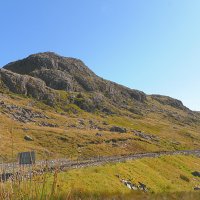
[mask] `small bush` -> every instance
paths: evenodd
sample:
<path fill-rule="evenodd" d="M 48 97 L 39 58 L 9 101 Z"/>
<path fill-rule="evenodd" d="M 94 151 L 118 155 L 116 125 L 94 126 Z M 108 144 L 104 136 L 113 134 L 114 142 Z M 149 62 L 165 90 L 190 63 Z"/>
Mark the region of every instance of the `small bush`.
<path fill-rule="evenodd" d="M 190 179 L 184 175 L 181 174 L 180 177 L 181 179 L 187 182 L 190 182 Z"/>
<path fill-rule="evenodd" d="M 69 104 L 64 107 L 63 108 L 64 111 L 70 113 L 77 114 L 83 111 L 76 105 L 74 104 Z"/>

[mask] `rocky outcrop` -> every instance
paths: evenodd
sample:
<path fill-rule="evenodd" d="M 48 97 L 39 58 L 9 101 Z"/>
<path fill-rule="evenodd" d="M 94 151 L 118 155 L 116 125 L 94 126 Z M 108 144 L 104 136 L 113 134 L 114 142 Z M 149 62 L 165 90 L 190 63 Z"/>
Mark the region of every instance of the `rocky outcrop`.
<path fill-rule="evenodd" d="M 135 136 L 137 136 L 147 140 L 151 140 L 158 141 L 159 139 L 160 138 L 156 136 L 148 133 L 145 133 L 141 131 L 137 130 L 133 130 Z"/>
<path fill-rule="evenodd" d="M 176 108 L 183 110 L 188 110 L 183 104 L 181 101 L 167 96 L 155 95 L 151 95 L 152 98 L 160 103 L 164 105 L 168 105 L 173 107 Z"/>
<path fill-rule="evenodd" d="M 58 125 L 56 124 L 54 124 L 46 122 L 40 122 L 39 125 L 40 126 L 53 127 L 58 127 Z"/>
<path fill-rule="evenodd" d="M 45 52 L 31 55 L 24 59 L 7 64 L 3 69 L 0 69 L 0 89 L 5 88 L 15 93 L 22 94 L 41 100 L 50 105 L 60 105 L 64 111 L 71 110 L 75 113 L 80 112 L 77 107 L 88 112 L 93 112 L 100 111 L 103 113 L 111 115 L 114 114 L 118 114 L 123 110 L 131 112 L 134 116 L 138 115 L 141 117 L 151 112 L 156 112 L 163 115 L 163 113 L 169 112 L 166 106 L 170 106 L 176 109 L 180 109 L 187 112 L 187 116 L 185 115 L 186 120 L 181 120 L 185 123 L 194 123 L 199 122 L 200 115 L 191 111 L 183 105 L 181 101 L 169 97 L 158 95 L 150 95 L 148 96 L 144 93 L 140 91 L 131 89 L 113 82 L 104 79 L 98 76 L 85 65 L 82 61 L 78 59 L 60 56 L 51 52 Z M 68 95 L 69 96 L 62 100 L 62 106 L 60 103 L 60 90 L 67 91 Z M 174 113 L 172 116 L 170 110 L 170 116 L 167 117 L 176 119 L 176 121 L 180 121 L 179 112 L 177 118 Z M 156 101 L 159 102 L 158 107 L 157 107 L 151 103 Z M 164 105 L 163 109 L 160 104 Z M 76 107 L 70 106 L 72 105 L 76 105 Z M 68 107 L 65 105 L 71 105 Z"/>
<path fill-rule="evenodd" d="M 200 177 L 200 172 L 196 171 L 192 172 L 191 174 L 196 177 Z"/>
<path fill-rule="evenodd" d="M 24 59 L 13 62 L 10 63 L 3 67 L 11 71 L 21 74 L 30 74 L 33 72 L 38 71 L 42 69 L 46 69 L 55 70 L 65 71 L 71 74 L 74 74 L 78 72 L 85 74 L 83 75 L 91 76 L 95 74 L 87 67 L 84 64 L 81 60 L 73 58 L 64 57 L 59 55 L 52 52 L 47 52 L 43 53 L 33 54 Z"/>
<path fill-rule="evenodd" d="M 137 90 L 133 90 L 112 82 L 103 79 L 99 77 L 93 72 L 81 61 L 75 58 L 71 58 L 63 57 L 51 52 L 46 52 L 32 55 L 22 60 L 10 63 L 3 67 L 6 69 L 16 73 L 24 75 L 28 75 L 39 79 L 44 81 L 48 87 L 59 90 L 73 91 L 78 92 L 99 92 L 119 104 L 126 98 L 132 99 L 133 101 L 144 102 L 146 99 L 146 95 L 142 92 Z"/>
<path fill-rule="evenodd" d="M 48 119 L 48 117 L 42 113 L 40 112 L 36 112 L 31 110 L 27 108 L 20 107 L 15 105 L 4 103 L 6 102 L 2 101 L 0 103 L 0 107 L 2 110 L 1 112 L 6 114 L 7 115 L 11 116 L 14 120 L 25 123 L 30 122 L 35 122 L 35 119 Z"/>
<path fill-rule="evenodd" d="M 18 94 L 22 94 L 28 96 L 30 96 L 37 99 L 38 100 L 46 100 L 50 105 L 53 104 L 54 99 L 55 97 L 54 93 L 50 88 L 46 87 L 46 86 L 45 82 L 40 79 L 36 78 L 26 75 L 22 75 L 15 73 L 12 72 L 8 70 L 2 69 L 0 69 L 0 80 L 1 84 L 5 87 L 10 91 Z"/>

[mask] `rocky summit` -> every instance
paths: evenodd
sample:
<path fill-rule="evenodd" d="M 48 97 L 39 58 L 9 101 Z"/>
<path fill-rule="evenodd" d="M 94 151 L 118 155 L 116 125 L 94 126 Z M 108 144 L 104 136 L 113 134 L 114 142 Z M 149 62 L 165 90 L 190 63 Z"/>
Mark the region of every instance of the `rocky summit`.
<path fill-rule="evenodd" d="M 141 106 L 146 109 L 148 102 L 147 95 L 143 92 L 131 89 L 113 82 L 105 80 L 98 76 L 87 67 L 81 60 L 73 58 L 63 57 L 51 52 L 47 52 L 45 53 L 40 53 L 31 55 L 24 59 L 14 62 L 9 63 L 3 67 L 0 72 L 1 84 L 8 89 L 13 92 L 26 95 L 31 96 L 40 100 L 47 100 L 48 103 L 52 104 L 55 98 L 54 91 L 57 90 L 63 90 L 69 92 L 89 93 L 88 104 L 94 105 L 93 108 L 85 110 L 91 111 L 102 106 L 106 102 L 115 106 L 128 109 L 130 111 L 138 113 L 142 111 L 134 108 Z M 186 107 L 179 101 L 169 97 L 165 97 L 157 95 L 153 95 L 148 97 L 150 97 L 160 103 L 181 109 L 186 109 Z M 83 109 L 86 108 L 79 102 L 79 106 Z"/>
<path fill-rule="evenodd" d="M 107 81 L 99 77 L 93 72 L 81 61 L 77 59 L 73 58 L 62 57 L 54 53 L 48 53 L 41 53 L 32 55 L 22 60 L 10 63 L 3 68 L 22 75 L 28 75 L 43 80 L 47 86 L 53 89 L 60 90 L 79 92 L 100 92 L 111 96 L 118 95 L 122 96 L 125 95 L 129 96 L 138 101 L 145 101 L 145 93 L 138 91 L 129 89 L 109 81 Z"/>
<path fill-rule="evenodd" d="M 46 53 L 34 54 L 22 60 L 10 63 L 3 67 L 0 72 L 1 81 L 10 91 L 18 93 L 32 96 L 38 99 L 47 100 L 51 103 L 50 98 L 53 102 L 53 90 L 63 90 L 69 92 L 78 92 L 83 93 L 85 92 L 90 93 L 91 98 L 87 100 L 95 107 L 87 110 L 93 110 L 99 106 L 102 102 L 109 101 L 113 104 L 123 107 L 128 105 L 127 99 L 133 103 L 145 103 L 146 99 L 146 95 L 142 92 L 137 90 L 130 89 L 110 81 L 105 80 L 99 77 L 93 72 L 81 61 L 77 59 L 73 58 L 69 58 L 60 56 L 54 53 L 48 52 Z M 84 106 L 80 105 L 80 106 L 84 109 Z M 19 85 L 16 87 L 14 86 Z"/>
<path fill-rule="evenodd" d="M 200 147 L 200 113 L 192 111 L 188 108 L 184 106 L 182 102 L 170 97 L 159 95 L 148 95 L 141 91 L 129 88 L 101 78 L 92 71 L 79 59 L 60 56 L 51 52 L 45 52 L 31 55 L 24 59 L 9 63 L 0 69 L 0 118 L 1 116 L 0 124 L 1 128 L 0 133 L 0 137 L 4 138 L 5 146 L 10 139 L 7 133 L 12 125 L 16 133 L 15 137 L 18 148 L 16 152 L 21 149 L 27 149 L 27 143 L 40 152 L 49 152 L 53 157 L 67 155 L 77 155 L 77 149 L 81 149 L 82 156 L 88 157 L 98 154 L 104 155 L 109 154 L 128 154 L 134 152 L 192 148 L 196 148 Z M 5 156 L 9 155 L 9 146 L 8 151 L 4 151 Z M 33 139 L 29 140 L 25 139 L 27 135 Z"/>

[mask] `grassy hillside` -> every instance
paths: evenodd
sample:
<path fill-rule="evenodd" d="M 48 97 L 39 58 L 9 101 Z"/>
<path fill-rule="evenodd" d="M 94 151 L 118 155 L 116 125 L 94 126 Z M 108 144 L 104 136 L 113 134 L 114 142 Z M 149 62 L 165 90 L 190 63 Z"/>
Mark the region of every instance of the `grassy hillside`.
<path fill-rule="evenodd" d="M 36 150 L 38 159 L 46 157 L 58 157 L 77 158 L 78 156 L 81 158 L 97 156 L 127 154 L 137 152 L 184 149 L 200 149 L 200 127 L 198 123 L 190 124 L 186 124 L 178 122 L 169 117 L 163 117 L 163 113 L 151 112 L 142 116 L 134 115 L 125 110 L 121 110 L 116 114 L 105 114 L 100 112 L 88 113 L 78 107 L 74 104 L 67 105 L 67 110 L 60 105 L 62 101 L 59 101 L 56 107 L 50 107 L 40 101 L 20 95 L 5 92 L 1 94 L 1 100 L 4 104 L 0 106 L 0 132 L 1 142 L 0 149 L 1 155 L 5 160 L 9 160 L 14 150 L 14 158 L 16 158 L 17 153 L 21 151 Z M 30 118 L 25 115 L 23 109 L 28 109 L 32 114 L 39 113 L 40 117 L 31 118 L 29 122 L 20 121 L 21 117 L 25 117 L 26 120 Z M 157 102 L 157 107 L 179 113 L 179 116 L 184 116 L 184 112 L 171 107 L 162 105 Z M 126 133 L 112 132 L 109 129 L 114 126 L 126 128 Z M 135 130 L 143 132 L 145 136 L 149 134 L 156 139 L 141 137 L 143 136 L 135 134 Z M 33 141 L 28 141 L 23 138 L 29 135 Z M 67 93 L 62 91 L 62 97 L 66 99 Z M 156 104 L 152 99 L 152 104 Z"/>
<path fill-rule="evenodd" d="M 113 164 L 109 164 L 104 166 L 96 167 L 91 167 L 83 169 L 76 169 L 65 172 L 60 173 L 58 177 L 59 191 L 68 191 L 73 190 L 84 191 L 90 193 L 98 194 L 109 193 L 118 193 L 126 194 L 130 192 L 130 190 L 124 184 L 120 182 L 120 179 L 130 180 L 131 182 L 136 184 L 140 182 L 144 183 L 148 187 L 150 192 L 155 193 L 171 192 L 192 191 L 195 186 L 199 185 L 200 178 L 194 177 L 191 173 L 199 170 L 200 164 L 200 158 L 189 156 L 163 156 L 159 158 L 147 158 L 133 161 L 129 161 L 122 163 Z"/>
<path fill-rule="evenodd" d="M 187 200 L 194 199 L 192 200 L 199 199 L 200 193 L 198 192 L 194 192 L 194 187 L 199 186 L 200 178 L 192 176 L 192 172 L 199 170 L 200 162 L 200 157 L 184 156 L 179 155 L 177 156 L 163 156 L 159 158 L 145 158 L 138 160 L 114 164 L 107 164 L 103 166 L 94 167 L 90 167 L 82 169 L 76 169 L 58 173 L 51 174 L 47 174 L 38 179 L 36 178 L 28 182 L 24 182 L 16 187 L 14 187 L 14 196 L 16 200 L 20 190 L 21 192 L 21 197 L 26 196 L 32 199 L 36 194 L 38 199 L 42 196 L 41 192 L 43 191 L 43 195 L 42 199 L 53 199 L 133 199 L 183 199 Z M 131 190 L 120 181 L 123 179 L 128 180 L 132 183 L 137 185 L 140 182 L 146 185 L 149 192 L 145 193 L 141 191 L 135 191 Z"/>

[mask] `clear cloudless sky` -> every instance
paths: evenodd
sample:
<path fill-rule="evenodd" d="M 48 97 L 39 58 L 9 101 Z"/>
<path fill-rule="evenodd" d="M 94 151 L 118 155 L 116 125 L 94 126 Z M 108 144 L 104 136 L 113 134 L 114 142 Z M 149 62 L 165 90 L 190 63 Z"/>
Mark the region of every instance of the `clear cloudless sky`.
<path fill-rule="evenodd" d="M 0 0 L 0 67 L 12 61 L 23 58 L 33 53 L 48 51 L 53 51 L 64 56 L 76 57 L 81 59 L 97 74 L 105 78 L 119 83 L 135 89 L 141 90 L 148 94 L 161 94 L 174 97 L 182 100 L 185 105 L 194 110 L 200 110 L 200 4 L 200 0 L 4 0 Z"/>

